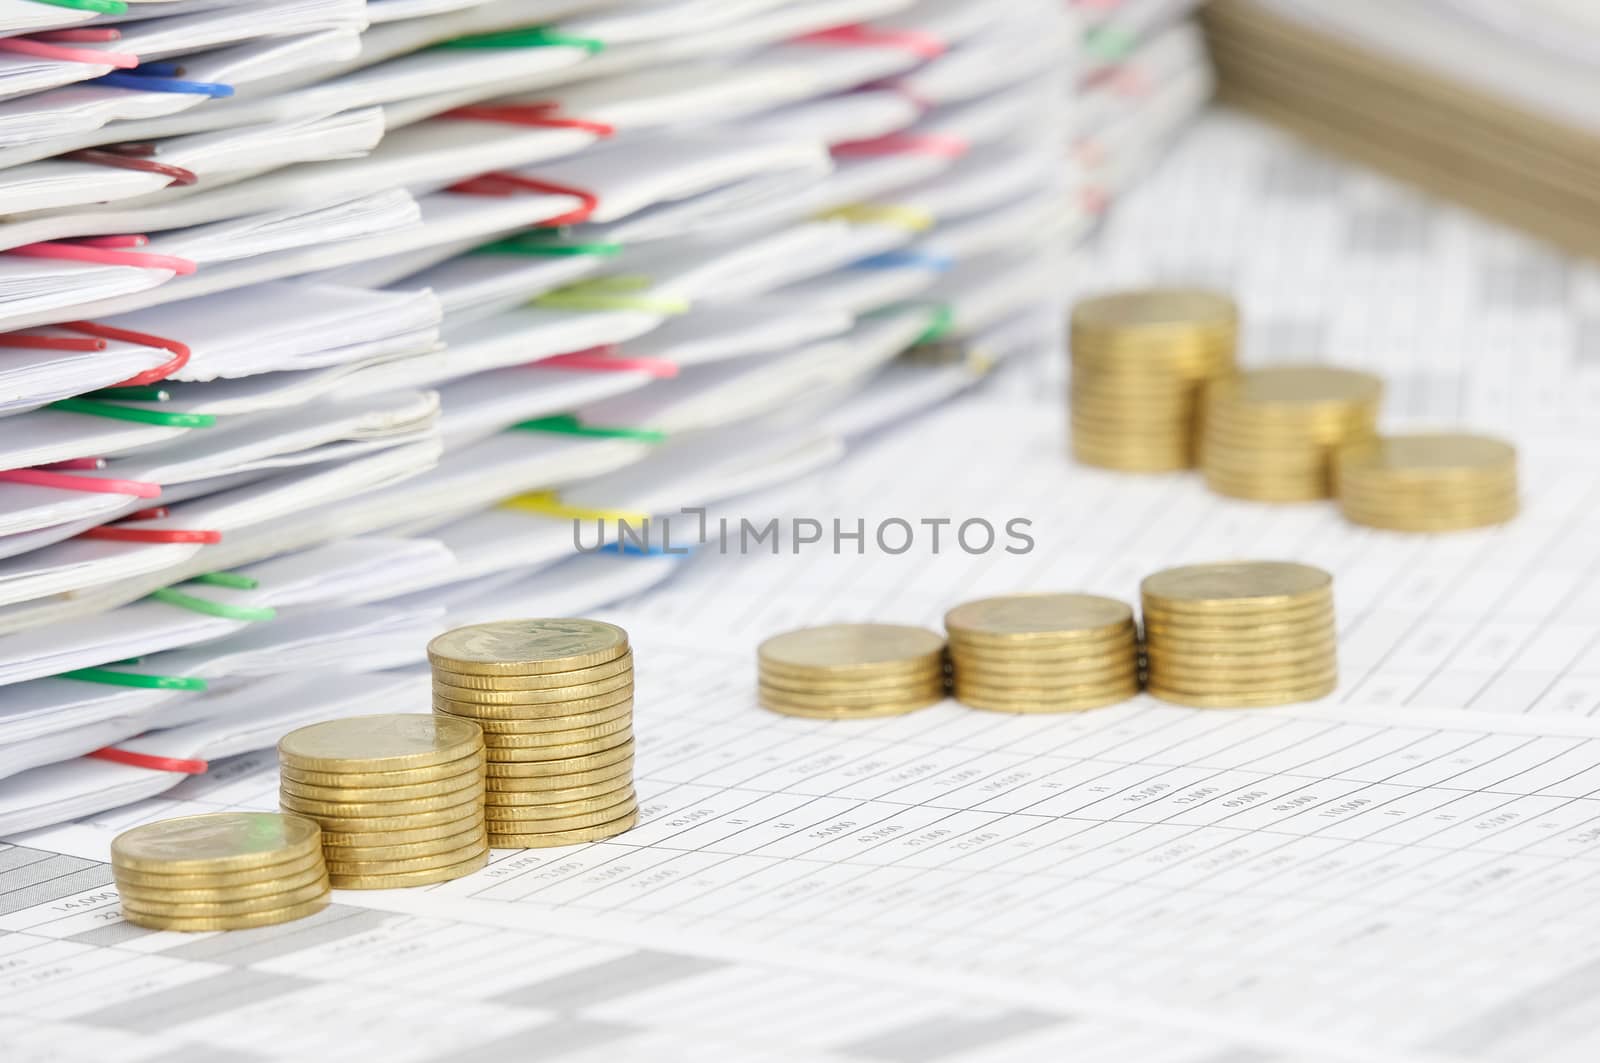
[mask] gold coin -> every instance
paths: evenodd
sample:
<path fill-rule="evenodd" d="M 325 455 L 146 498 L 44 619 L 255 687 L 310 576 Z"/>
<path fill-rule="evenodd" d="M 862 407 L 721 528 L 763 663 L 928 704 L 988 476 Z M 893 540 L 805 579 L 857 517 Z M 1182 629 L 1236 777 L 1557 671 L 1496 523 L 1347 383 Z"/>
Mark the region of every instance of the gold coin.
<path fill-rule="evenodd" d="M 472 625 L 443 633 L 432 640 L 426 649 L 432 666 L 454 674 L 497 676 L 504 675 L 539 675 L 571 671 L 601 665 L 622 656 L 629 648 L 627 634 L 619 627 L 598 621 L 572 618 L 547 618 L 504 621 Z"/>
<path fill-rule="evenodd" d="M 1244 484 L 1222 480 L 1209 475 L 1205 479 L 1206 487 L 1216 494 L 1239 500 L 1272 503 L 1306 503 L 1333 498 L 1331 485 L 1324 481 L 1314 480 L 1292 484 Z"/>
<path fill-rule="evenodd" d="M 1232 668 L 1265 670 L 1283 665 L 1299 665 L 1305 662 L 1323 660 L 1332 656 L 1337 648 L 1334 639 L 1284 650 L 1259 650 L 1249 646 L 1242 646 L 1232 651 L 1212 652 L 1197 652 L 1152 645 L 1146 650 L 1147 661 L 1153 666 L 1169 666 L 1201 670 L 1217 668 Z"/>
<path fill-rule="evenodd" d="M 1207 617 L 1219 614 L 1254 613 L 1274 609 L 1280 609 L 1315 600 L 1331 592 L 1332 578 L 1326 571 L 1307 565 L 1274 561 L 1247 561 L 1192 565 L 1164 570 L 1145 578 L 1141 585 L 1141 593 L 1147 612 L 1152 606 L 1169 614 Z"/>
<path fill-rule="evenodd" d="M 486 820 L 480 816 L 469 822 L 467 826 L 450 834 L 423 841 L 396 843 L 385 840 L 359 846 L 352 845 L 324 846 L 324 856 L 330 867 L 333 862 L 367 862 L 379 860 L 412 858 L 446 853 L 470 844 L 484 832 Z"/>
<path fill-rule="evenodd" d="M 332 772 L 302 769 L 289 765 L 279 765 L 280 778 L 292 780 L 298 784 L 327 787 L 372 788 L 429 784 L 457 778 L 468 773 L 482 773 L 485 761 L 482 749 L 477 749 L 467 756 L 427 768 L 369 772 Z"/>
<path fill-rule="evenodd" d="M 1463 482 L 1459 484 L 1417 484 L 1373 485 L 1345 483 L 1337 486 L 1340 505 L 1377 511 L 1428 512 L 1441 507 L 1461 508 L 1488 507 L 1515 500 L 1519 492 L 1514 478 L 1506 478 L 1503 482 L 1474 485 Z"/>
<path fill-rule="evenodd" d="M 946 613 L 944 621 L 952 639 L 957 638 L 968 644 L 996 643 L 1007 647 L 1036 640 L 1051 643 L 1064 640 L 1094 640 L 1133 630 L 1133 609 L 1124 602 L 1102 596 L 1068 593 L 1049 594 L 1017 594 L 976 600 L 959 605 Z"/>
<path fill-rule="evenodd" d="M 958 696 L 957 700 L 967 707 L 992 712 L 1032 715 L 1039 715 L 1090 710 L 1126 701 L 1137 695 L 1140 689 L 1137 683 L 1118 688 L 1108 688 L 1097 693 L 1037 699 L 1023 699 L 1012 697 L 1001 697 L 986 693 L 967 692 Z"/>
<path fill-rule="evenodd" d="M 811 706 L 802 706 L 771 700 L 763 696 L 759 702 L 764 709 L 786 716 L 822 720 L 877 719 L 906 715 L 939 704 L 948 695 L 942 695 L 938 698 L 906 702 L 876 704 L 869 707 Z"/>
<path fill-rule="evenodd" d="M 432 706 L 435 712 L 473 721 L 484 719 L 537 719 L 577 715 L 633 704 L 633 691 L 629 688 L 593 698 L 578 699 L 545 705 L 489 705 L 459 702 L 434 696 Z"/>
<path fill-rule="evenodd" d="M 947 692 L 946 684 L 942 681 L 890 694 L 864 692 L 858 695 L 843 692 L 825 691 L 809 693 L 776 688 L 764 683 L 758 684 L 757 692 L 763 702 L 772 702 L 800 708 L 830 707 L 847 708 L 857 707 L 866 708 L 884 704 L 920 704 L 942 700 Z"/>
<path fill-rule="evenodd" d="M 630 700 L 611 707 L 584 714 L 544 717 L 533 719 L 495 719 L 478 721 L 485 731 L 486 743 L 493 736 L 505 735 L 538 734 L 572 730 L 609 723 L 619 719 L 631 718 L 634 704 Z M 441 714 L 450 715 L 442 710 L 434 709 Z"/>
<path fill-rule="evenodd" d="M 481 802 L 472 801 L 449 808 L 405 814 L 355 816 L 317 815 L 317 819 L 328 834 L 364 834 L 393 831 L 409 831 L 417 829 L 461 822 L 481 813 Z"/>
<path fill-rule="evenodd" d="M 1176 452 L 1160 455 L 1111 454 L 1091 452 L 1074 445 L 1072 452 L 1073 459 L 1080 464 L 1114 471 L 1158 474 L 1182 471 L 1193 467 L 1193 460 L 1189 455 Z"/>
<path fill-rule="evenodd" d="M 324 831 L 325 851 L 340 848 L 370 848 L 384 846 L 402 846 L 425 843 L 453 837 L 469 831 L 483 820 L 481 809 L 475 809 L 474 814 L 460 819 L 424 827 L 367 831 Z"/>
<path fill-rule="evenodd" d="M 536 794 L 548 796 L 552 800 L 570 800 L 589 795 L 597 789 L 603 791 L 617 788 L 633 780 L 632 762 L 624 762 L 622 770 L 605 769 L 569 775 L 540 778 L 497 778 L 495 787 L 486 794 L 486 803 L 508 803 L 515 795 Z"/>
<path fill-rule="evenodd" d="M 450 762 L 472 755 L 481 745 L 481 730 L 469 721 L 440 718 L 428 712 L 349 717 L 313 724 L 290 732 L 281 739 L 278 746 L 281 763 L 299 770 L 331 772 L 370 772 L 422 768 Z"/>
<path fill-rule="evenodd" d="M 1105 681 L 1070 685 L 999 686 L 978 682 L 959 682 L 952 693 L 956 700 L 963 701 L 970 695 L 996 700 L 1011 699 L 1022 701 L 1042 701 L 1054 698 L 1073 699 L 1097 697 L 1109 691 L 1121 691 L 1131 687 L 1137 689 L 1140 682 L 1135 674 Z"/>
<path fill-rule="evenodd" d="M 835 624 L 794 630 L 767 639 L 757 648 L 758 660 L 762 668 L 803 679 L 812 674 L 842 677 L 863 674 L 886 674 L 892 668 L 938 670 L 943 666 L 944 639 L 929 630 L 910 626 L 879 624 Z"/>
<path fill-rule="evenodd" d="M 125 909 L 123 915 L 128 922 L 147 929 L 193 932 L 207 932 L 261 927 L 281 924 L 316 914 L 326 908 L 330 901 L 330 895 L 325 893 L 310 900 L 280 908 L 247 913 L 204 917 L 158 916 Z"/>
<path fill-rule="evenodd" d="M 295 861 L 320 848 L 320 829 L 316 823 L 298 816 L 264 812 L 225 812 L 176 818 L 142 825 L 118 834 L 110 844 L 113 866 L 122 870 L 176 874 L 193 873 L 210 874 L 254 870 Z"/>
<path fill-rule="evenodd" d="M 504 820 L 540 821 L 541 825 L 530 825 L 517 828 L 523 830 L 545 829 L 542 821 L 560 821 L 562 825 L 551 829 L 573 829 L 591 824 L 565 822 L 580 817 L 597 817 L 590 822 L 602 822 L 624 814 L 627 806 L 636 803 L 636 795 L 631 782 L 621 788 L 595 797 L 566 802 L 532 803 L 499 805 L 486 809 L 486 818 L 492 830 L 505 830 Z"/>
<path fill-rule="evenodd" d="M 532 790 L 496 790 L 486 795 L 486 805 L 521 806 L 537 803 L 557 805 L 575 801 L 584 801 L 629 788 L 634 782 L 630 771 L 609 779 L 596 782 L 587 786 L 562 789 Z"/>
<path fill-rule="evenodd" d="M 417 871 L 425 871 L 446 865 L 460 863 L 488 850 L 487 833 L 484 829 L 468 843 L 453 850 L 430 855 L 406 858 L 401 857 L 380 859 L 373 861 L 360 861 L 329 858 L 328 865 L 330 875 L 347 876 L 386 875 Z"/>
<path fill-rule="evenodd" d="M 802 689 L 832 689 L 904 688 L 936 681 L 946 670 L 946 662 L 942 654 L 938 659 L 918 661 L 913 667 L 897 665 L 874 669 L 806 672 L 802 670 L 779 667 L 766 662 L 758 662 L 758 674 L 764 681 Z"/>
<path fill-rule="evenodd" d="M 239 915 L 288 907 L 326 895 L 330 887 L 325 871 L 310 883 L 275 894 L 221 901 L 182 901 L 172 902 L 125 895 L 121 898 L 124 912 L 136 912 L 144 915 L 188 918 Z"/>
<path fill-rule="evenodd" d="M 776 698 L 803 704 L 815 702 L 845 705 L 882 701 L 909 700 L 929 696 L 939 696 L 946 687 L 946 678 L 943 672 L 913 684 L 893 687 L 879 686 L 850 687 L 845 685 L 809 687 L 796 683 L 784 685 L 775 684 L 763 675 L 758 681 L 758 689 L 772 693 Z"/>
<path fill-rule="evenodd" d="M 265 883 L 275 883 L 295 878 L 322 866 L 322 849 L 319 845 L 302 856 L 282 863 L 237 871 L 180 873 L 148 872 L 139 871 L 112 865 L 113 877 L 119 889 L 128 888 L 146 892 L 165 893 L 192 890 L 228 890 Z"/>
<path fill-rule="evenodd" d="M 278 878 L 234 885 L 209 886 L 175 889 L 118 881 L 116 885 L 120 896 L 150 902 L 181 903 L 212 903 L 226 901 L 240 901 L 295 890 L 325 878 L 326 872 L 320 853 L 315 862 L 294 873 Z"/>
<path fill-rule="evenodd" d="M 604 840 L 619 835 L 637 824 L 639 814 L 636 808 L 625 815 L 608 822 L 582 828 L 540 833 L 490 832 L 490 848 L 504 849 L 523 848 L 549 848 Z"/>
<path fill-rule="evenodd" d="M 1320 630 L 1334 623 L 1334 604 L 1331 594 L 1315 595 L 1291 606 L 1271 605 L 1255 610 L 1207 615 L 1191 612 L 1174 612 L 1153 603 L 1147 604 L 1143 616 L 1146 638 L 1155 631 L 1195 638 L 1235 637 L 1235 631 L 1255 632 L 1261 635 L 1291 635 Z"/>
<path fill-rule="evenodd" d="M 1131 625 L 1109 638 L 1068 638 L 1055 639 L 1046 636 L 1014 642 L 1010 645 L 969 643 L 952 639 L 950 654 L 953 669 L 968 663 L 979 663 L 997 668 L 1014 665 L 1020 667 L 1095 667 L 1113 664 L 1131 652 L 1137 641 L 1137 630 Z"/>
<path fill-rule="evenodd" d="M 1199 708 L 1264 707 L 1317 700 L 1330 694 L 1337 688 L 1337 679 L 1324 679 L 1299 687 L 1285 687 L 1275 690 L 1254 692 L 1198 693 L 1168 688 L 1152 684 L 1147 687 L 1146 692 L 1163 701 Z"/>
<path fill-rule="evenodd" d="M 407 786 L 349 788 L 304 784 L 287 777 L 280 777 L 280 793 L 311 800 L 346 802 L 390 802 L 447 796 L 482 787 L 485 776 L 480 768 L 452 779 Z"/>
<path fill-rule="evenodd" d="M 1031 688 L 1053 688 L 1114 683 L 1137 677 L 1139 670 L 1138 655 L 1131 653 L 1114 667 L 1091 670 L 1029 670 L 964 667 L 957 671 L 952 686 L 975 685 L 1003 690 L 1020 687 Z"/>
<path fill-rule="evenodd" d="M 546 762 L 566 760 L 588 756 L 631 743 L 633 738 L 631 728 L 584 742 L 559 745 L 519 748 L 497 747 L 490 749 L 491 761 L 495 763 L 522 762 Z"/>
<path fill-rule="evenodd" d="M 1315 668 L 1285 669 L 1276 673 L 1202 674 L 1191 671 L 1163 668 L 1150 670 L 1147 679 L 1147 686 L 1157 686 L 1170 691 L 1184 691 L 1197 694 L 1237 693 L 1246 694 L 1316 684 L 1335 680 L 1337 673 L 1336 662 L 1330 660 Z"/>
<path fill-rule="evenodd" d="M 1517 452 L 1511 444 L 1489 436 L 1454 433 L 1432 433 L 1388 436 L 1343 448 L 1338 458 L 1342 474 L 1349 477 L 1379 478 L 1384 482 L 1436 483 L 1442 480 L 1473 481 L 1487 475 L 1515 475 Z"/>
<path fill-rule="evenodd" d="M 1332 415 L 1337 416 L 1342 408 L 1376 406 L 1382 399 L 1384 381 L 1371 373 L 1313 364 L 1309 365 L 1284 365 L 1251 369 L 1211 382 L 1207 397 L 1211 409 L 1239 408 L 1241 417 L 1295 419 Z"/>
<path fill-rule="evenodd" d="M 349 819 L 370 817 L 387 818 L 470 807 L 481 799 L 482 788 L 474 786 L 467 789 L 438 796 L 395 801 L 326 801 L 298 796 L 280 791 L 280 805 L 289 810 L 308 817 L 319 819 L 324 816 Z"/>
<path fill-rule="evenodd" d="M 501 750 L 567 746 L 606 738 L 621 732 L 631 732 L 633 714 L 629 712 L 604 723 L 562 731 L 514 734 L 505 733 L 486 736 L 486 741 L 492 755 Z"/>
<path fill-rule="evenodd" d="M 557 688 L 529 690 L 467 690 L 459 695 L 433 687 L 434 698 L 466 704 L 499 706 L 520 705 L 547 705 L 594 699 L 621 692 L 631 693 L 633 689 L 633 673 L 629 671 L 591 683 Z"/>
<path fill-rule="evenodd" d="M 329 873 L 333 888 L 351 890 L 400 888 L 440 883 L 457 879 L 481 869 L 487 865 L 489 853 L 485 851 L 458 863 L 426 869 L 384 874 L 370 874 L 350 875 Z"/>
<path fill-rule="evenodd" d="M 468 673 L 457 673 L 438 666 L 433 667 L 432 678 L 434 689 L 458 700 L 471 700 L 460 695 L 468 691 L 501 690 L 541 690 L 556 689 L 596 682 L 622 674 L 631 674 L 634 659 L 630 648 L 614 659 L 598 665 L 582 668 L 531 675 L 480 675 Z"/>
<path fill-rule="evenodd" d="M 489 786 L 499 786 L 497 780 L 505 778 L 527 778 L 556 779 L 598 771 L 624 763 L 633 764 L 634 745 L 631 739 L 621 745 L 572 757 L 541 762 L 493 762 L 488 765 Z"/>
<path fill-rule="evenodd" d="M 614 821 L 624 815 L 638 810 L 637 801 L 631 797 L 608 808 L 591 813 L 554 818 L 508 815 L 502 818 L 490 818 L 491 835 L 497 835 L 512 832 L 521 834 L 540 833 L 553 833 L 587 828 Z M 520 812 L 520 809 L 507 809 L 508 812 Z"/>
<path fill-rule="evenodd" d="M 1296 629 L 1292 635 L 1268 637 L 1246 629 L 1237 629 L 1232 637 L 1189 637 L 1187 632 L 1175 635 L 1160 631 L 1153 632 L 1146 646 L 1146 654 L 1152 647 L 1159 652 L 1184 656 L 1245 656 L 1262 653 L 1278 653 L 1332 649 L 1337 643 L 1336 631 L 1331 619 L 1308 632 Z"/>
<path fill-rule="evenodd" d="M 1380 530 L 1417 533 L 1433 533 L 1470 530 L 1508 523 L 1518 515 L 1518 506 L 1511 502 L 1500 510 L 1464 515 L 1436 515 L 1401 518 L 1385 515 L 1346 512 L 1344 516 L 1352 522 Z"/>
<path fill-rule="evenodd" d="M 1226 295 L 1198 288 L 1149 288 L 1116 292 L 1080 300 L 1071 311 L 1072 329 L 1119 335 L 1140 334 L 1165 338 L 1171 335 L 1184 336 L 1199 330 L 1234 331 L 1239 319 L 1237 305 Z"/>

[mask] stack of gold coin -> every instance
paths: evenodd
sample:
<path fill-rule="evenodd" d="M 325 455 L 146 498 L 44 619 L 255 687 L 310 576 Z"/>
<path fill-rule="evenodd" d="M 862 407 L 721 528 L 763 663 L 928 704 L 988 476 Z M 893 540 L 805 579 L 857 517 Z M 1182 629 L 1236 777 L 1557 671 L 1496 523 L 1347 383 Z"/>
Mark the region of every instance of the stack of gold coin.
<path fill-rule="evenodd" d="M 314 724 L 291 732 L 279 742 L 281 808 L 319 822 L 324 851 L 332 886 L 344 889 L 380 889 L 437 883 L 455 879 L 486 866 L 488 853 L 484 813 L 484 740 L 476 724 L 418 713 L 353 717 Z"/>
<path fill-rule="evenodd" d="M 497 848 L 551 847 L 608 839 L 637 824 L 638 808 L 633 782 L 633 660 L 627 633 L 614 625 L 585 619 L 527 619 L 473 625 L 441 634 L 429 644 L 434 711 L 440 718 L 470 721 L 482 728 L 487 749 L 488 774 L 485 810 L 491 845 Z"/>
<path fill-rule="evenodd" d="M 287 922 L 319 912 L 329 903 L 330 883 L 324 861 L 318 824 L 298 816 L 256 812 L 229 812 L 177 818 L 136 827 L 117 836 L 111 844 L 112 870 L 127 921 L 155 930 L 210 931 L 253 928 Z"/>
<path fill-rule="evenodd" d="M 1306 365 L 1255 369 L 1211 383 L 1206 390 L 1200 460 L 1208 487 L 1222 495 L 1264 501 L 1303 501 L 1332 497 L 1332 466 L 1334 454 L 1345 445 L 1375 437 L 1383 384 L 1377 376 L 1352 370 Z"/>
<path fill-rule="evenodd" d="M 1284 704 L 1324 697 L 1336 687 L 1336 635 L 1331 575 L 1315 567 L 1285 562 L 1241 562 L 1197 565 L 1166 570 L 1147 577 L 1141 585 L 1148 692 L 1164 700 L 1200 707 L 1242 707 Z"/>
<path fill-rule="evenodd" d="M 1140 689 L 1137 632 L 1132 608 L 1118 600 L 1081 594 L 1040 594 L 999 597 L 969 602 L 950 610 L 945 617 L 955 699 L 973 708 L 1015 713 L 1053 713 L 1093 708 L 1129 699 Z"/>
<path fill-rule="evenodd" d="M 766 708 L 785 715 L 822 719 L 862 719 L 901 715 L 938 703 L 946 696 L 945 640 L 937 634 L 922 628 L 881 624 L 840 624 L 795 630 L 769 638 L 758 647 L 759 701 Z"/>
<path fill-rule="evenodd" d="M 1117 470 L 1157 472 L 1189 468 L 1195 465 L 1200 394 L 1205 381 L 1234 371 L 1239 317 L 1235 303 L 1224 296 L 1200 290 L 1157 289 L 1119 293 L 1080 301 L 1071 317 L 1071 372 L 1070 395 L 1072 453 L 1079 462 Z"/>
<path fill-rule="evenodd" d="M 1397 531 L 1436 532 L 1484 527 L 1509 521 L 1518 513 L 1517 461 L 1514 446 L 1497 439 L 1464 433 L 1391 436 L 1348 446 L 1339 452 L 1336 464 L 1336 480 L 1340 507 L 1347 519 L 1360 524 Z"/>

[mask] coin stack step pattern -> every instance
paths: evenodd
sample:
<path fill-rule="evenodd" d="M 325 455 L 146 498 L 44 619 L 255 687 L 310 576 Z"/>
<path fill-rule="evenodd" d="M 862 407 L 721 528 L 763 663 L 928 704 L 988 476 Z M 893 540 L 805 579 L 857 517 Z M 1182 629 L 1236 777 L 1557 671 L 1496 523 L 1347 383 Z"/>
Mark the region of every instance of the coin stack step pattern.
<path fill-rule="evenodd" d="M 321 825 L 323 850 L 332 886 L 344 889 L 376 889 L 423 885 L 453 880 L 486 866 L 488 854 L 484 807 L 485 758 L 483 732 L 472 723 L 419 713 L 352 717 L 315 724 L 292 731 L 280 741 L 280 806 L 287 812 L 315 820 Z"/>
<path fill-rule="evenodd" d="M 633 781 L 633 657 L 626 631 L 611 624 L 583 619 L 527 619 L 473 625 L 441 634 L 429 644 L 434 713 L 442 719 L 466 721 L 483 728 L 488 763 L 485 808 L 490 844 L 496 848 L 540 848 L 597 841 L 618 835 L 638 823 L 638 806 Z"/>
<path fill-rule="evenodd" d="M 1140 689 L 1137 631 L 1132 608 L 1115 599 L 1079 594 L 1039 594 L 998 597 L 966 603 L 949 611 L 945 617 L 955 699 L 973 708 L 1012 713 L 1054 713 L 1105 706 L 1133 697 Z"/>
<path fill-rule="evenodd" d="M 1319 568 L 1287 562 L 1243 562 L 1186 566 L 1149 575 L 1141 584 L 1148 693 L 1167 701 L 1199 707 L 1252 707 L 1314 700 L 1332 692 L 1336 685 L 1336 632 L 1331 576 Z"/>
<path fill-rule="evenodd" d="M 1282 366 L 1257 369 L 1212 382 L 1206 389 L 1200 459 L 1207 486 L 1218 493 L 1244 499 L 1287 502 L 1330 498 L 1333 494 L 1333 459 L 1341 446 L 1374 438 L 1384 384 L 1378 377 L 1363 372 L 1319 366 Z"/>
<path fill-rule="evenodd" d="M 1075 306 L 1071 319 L 1071 376 L 1069 396 L 1072 452 L 1077 461 L 1110 469 L 1155 472 L 1190 468 L 1196 464 L 1198 417 L 1202 387 L 1207 381 L 1234 371 L 1239 318 L 1236 305 L 1228 297 L 1206 291 L 1157 289 L 1113 294 L 1084 300 Z"/>
<path fill-rule="evenodd" d="M 1469 529 L 1504 523 L 1516 517 L 1519 506 L 1516 450 L 1510 444 L 1491 437 L 1462 434 L 1418 434 L 1386 437 L 1345 447 L 1336 458 L 1336 478 L 1340 509 L 1351 522 L 1394 531 L 1437 532 Z"/>
<path fill-rule="evenodd" d="M 111 844 L 112 871 L 121 899 L 124 917 L 130 922 L 150 929 L 200 932 L 261 927 L 287 922 L 320 912 L 329 902 L 330 882 L 323 855 L 318 824 L 300 816 L 260 812 L 227 812 L 176 818 L 135 827 L 117 836 Z"/>
<path fill-rule="evenodd" d="M 946 696 L 945 640 L 936 633 L 922 628 L 882 624 L 839 624 L 795 630 L 769 638 L 758 649 L 758 699 L 765 708 L 784 715 L 822 719 L 862 719 L 901 715 L 941 702 Z"/>

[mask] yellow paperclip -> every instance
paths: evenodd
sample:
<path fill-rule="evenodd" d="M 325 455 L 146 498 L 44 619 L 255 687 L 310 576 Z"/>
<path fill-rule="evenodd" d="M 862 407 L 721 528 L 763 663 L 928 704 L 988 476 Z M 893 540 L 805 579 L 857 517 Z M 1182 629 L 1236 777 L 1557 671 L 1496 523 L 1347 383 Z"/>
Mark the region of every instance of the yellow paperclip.
<path fill-rule="evenodd" d="M 934 227 L 936 220 L 931 214 L 918 208 L 894 204 L 857 203 L 842 206 L 826 212 L 820 216 L 824 219 L 834 219 L 863 224 L 882 224 L 912 232 L 926 232 Z"/>
<path fill-rule="evenodd" d="M 649 277 L 633 275 L 617 275 L 583 280 L 536 297 L 531 305 L 541 308 L 586 311 L 632 310 L 663 315 L 686 314 L 692 307 L 688 300 L 680 297 L 640 295 L 635 293 L 648 291 L 654 283 Z"/>
<path fill-rule="evenodd" d="M 555 491 L 541 491 L 516 496 L 500 504 L 504 508 L 557 518 L 580 520 L 608 520 L 625 521 L 637 526 L 650 519 L 650 514 L 616 509 L 595 508 L 566 504 Z"/>

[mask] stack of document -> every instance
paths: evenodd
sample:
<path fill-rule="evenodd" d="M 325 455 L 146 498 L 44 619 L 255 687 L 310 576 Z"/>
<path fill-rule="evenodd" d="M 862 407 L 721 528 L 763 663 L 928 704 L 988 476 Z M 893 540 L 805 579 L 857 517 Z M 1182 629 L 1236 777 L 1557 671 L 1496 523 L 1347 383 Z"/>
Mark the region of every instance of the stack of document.
<path fill-rule="evenodd" d="M 1205 70 L 1192 29 L 1104 6 L 1085 24 L 1057 0 L 1022 0 L 998 10 L 957 0 L 693 0 L 624 4 L 585 0 L 284 0 L 244 3 L 144 0 L 106 17 L 29 0 L 0 0 L 0 62 L 66 65 L 81 81 L 22 85 L 0 114 L 0 518 L 0 833 L 42 826 L 164 791 L 214 758 L 265 747 L 306 720 L 427 704 L 424 647 L 433 632 L 479 619 L 585 612 L 666 579 L 687 542 L 616 541 L 617 529 L 793 479 L 836 461 L 848 444 L 976 383 L 999 358 L 1050 347 L 1061 328 L 1065 248 L 1206 92 Z M 87 93 L 107 105 L 62 103 L 61 93 Z"/>
<path fill-rule="evenodd" d="M 1485 0 L 1354 0 L 1334 4 L 1304 0 L 1223 0 L 1210 7 L 1206 22 L 1220 67 L 1225 98 L 1326 146 L 1585 254 L 1600 254 L 1600 40 L 1600 11 L 1591 0 L 1540 0 L 1511 4 Z"/>

